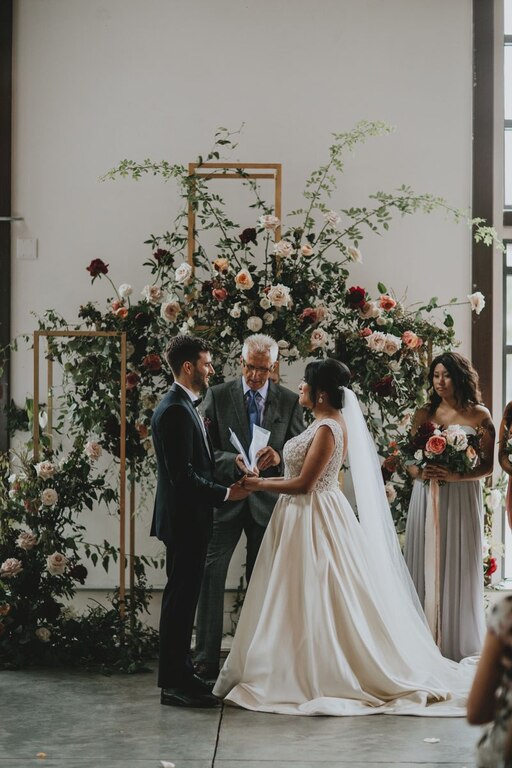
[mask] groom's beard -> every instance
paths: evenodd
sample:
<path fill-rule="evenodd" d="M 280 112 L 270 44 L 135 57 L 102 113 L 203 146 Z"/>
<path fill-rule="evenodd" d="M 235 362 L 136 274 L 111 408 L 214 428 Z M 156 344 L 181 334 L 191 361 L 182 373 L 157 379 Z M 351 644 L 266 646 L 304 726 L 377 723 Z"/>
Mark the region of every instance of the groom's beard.
<path fill-rule="evenodd" d="M 209 376 L 195 369 L 194 374 L 192 380 L 192 387 L 193 391 L 198 393 L 202 395 L 205 393 L 208 387 L 208 382 Z"/>

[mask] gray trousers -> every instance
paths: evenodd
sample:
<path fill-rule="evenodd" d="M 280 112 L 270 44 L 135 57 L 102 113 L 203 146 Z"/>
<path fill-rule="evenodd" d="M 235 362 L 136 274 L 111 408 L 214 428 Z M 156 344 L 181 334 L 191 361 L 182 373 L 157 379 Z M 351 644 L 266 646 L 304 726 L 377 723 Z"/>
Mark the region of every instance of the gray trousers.
<path fill-rule="evenodd" d="M 246 574 L 248 584 L 266 527 L 255 522 L 247 508 L 235 518 L 227 521 L 220 521 L 214 518 L 213 531 L 208 550 L 197 613 L 196 641 L 194 659 L 196 663 L 219 664 L 223 630 L 224 596 L 226 578 L 230 560 L 244 530 L 247 538 Z"/>

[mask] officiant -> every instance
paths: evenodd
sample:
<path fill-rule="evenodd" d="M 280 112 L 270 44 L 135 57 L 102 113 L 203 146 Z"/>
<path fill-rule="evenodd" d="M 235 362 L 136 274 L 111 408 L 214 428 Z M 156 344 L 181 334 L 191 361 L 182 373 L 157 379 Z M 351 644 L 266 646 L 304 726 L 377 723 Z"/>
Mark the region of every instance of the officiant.
<path fill-rule="evenodd" d="M 208 389 L 202 408 L 210 438 L 214 447 L 216 464 L 215 475 L 217 482 L 228 486 L 248 470 L 230 440 L 232 429 L 237 436 L 248 455 L 254 424 L 270 431 L 268 445 L 259 451 L 257 465 L 260 475 L 267 477 L 278 476 L 283 473 L 282 449 L 286 441 L 302 432 L 304 428 L 302 409 L 298 402 L 298 395 L 271 380 L 278 356 L 278 346 L 275 340 L 265 334 L 254 334 L 244 341 L 241 357 L 241 376 L 234 380 L 213 386 Z M 225 582 L 230 561 L 243 531 L 247 538 L 246 577 L 249 581 L 259 548 L 277 498 L 273 493 L 252 494 L 240 502 L 228 502 L 214 511 L 213 532 L 208 551 L 198 608 L 195 659 L 195 670 L 206 679 L 213 680 L 218 676 L 223 624 Z"/>

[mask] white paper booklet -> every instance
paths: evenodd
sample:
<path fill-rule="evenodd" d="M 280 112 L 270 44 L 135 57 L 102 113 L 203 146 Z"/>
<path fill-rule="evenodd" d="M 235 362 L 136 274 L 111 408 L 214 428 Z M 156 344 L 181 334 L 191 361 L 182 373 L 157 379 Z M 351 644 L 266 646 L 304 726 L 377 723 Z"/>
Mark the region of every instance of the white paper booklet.
<path fill-rule="evenodd" d="M 236 449 L 238 453 L 242 455 L 244 462 L 249 470 L 255 471 L 257 463 L 256 455 L 258 451 L 267 446 L 271 432 L 259 426 L 254 425 L 252 439 L 249 449 L 249 454 L 247 455 L 242 445 L 235 432 L 230 427 L 230 441 Z"/>

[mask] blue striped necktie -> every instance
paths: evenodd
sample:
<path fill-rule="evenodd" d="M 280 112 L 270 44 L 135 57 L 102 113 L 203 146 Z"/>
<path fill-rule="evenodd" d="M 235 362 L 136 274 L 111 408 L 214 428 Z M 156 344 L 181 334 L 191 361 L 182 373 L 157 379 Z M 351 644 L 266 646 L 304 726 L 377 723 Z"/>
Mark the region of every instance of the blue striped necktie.
<path fill-rule="evenodd" d="M 259 392 L 248 390 L 248 415 L 250 427 L 251 435 L 252 433 L 254 424 L 259 426 L 259 411 L 256 399 L 260 397 Z"/>

